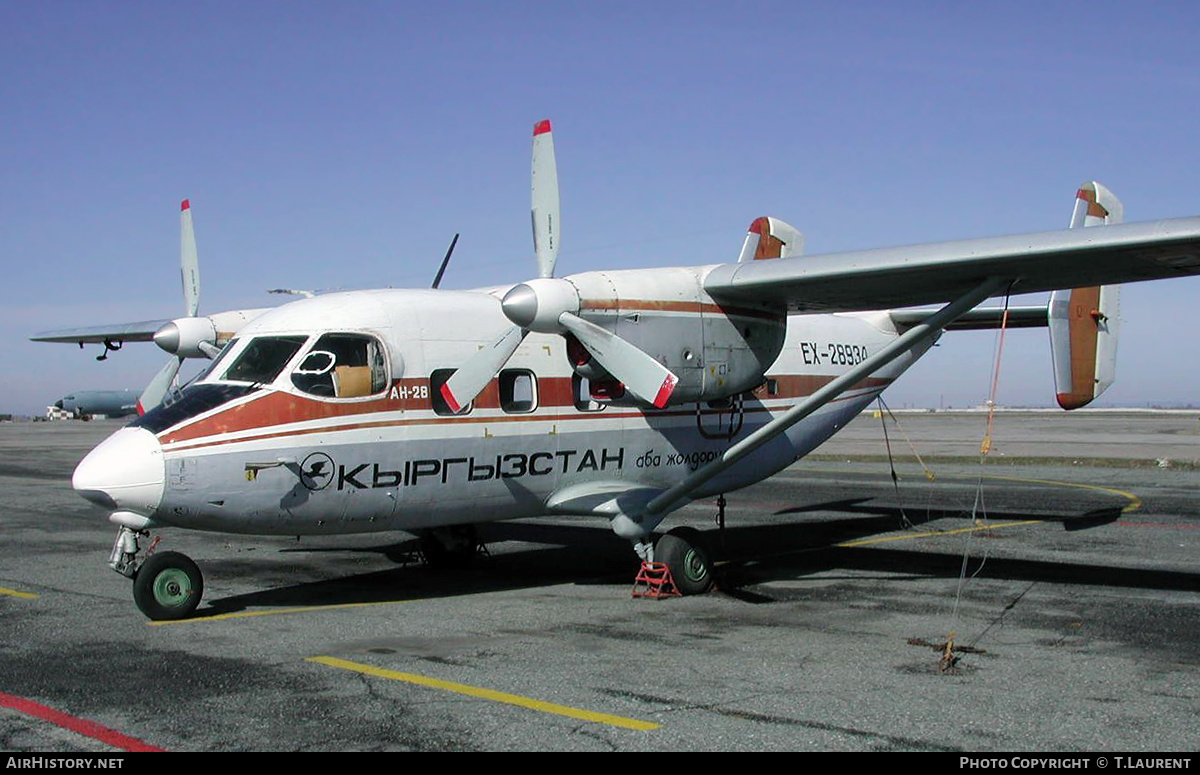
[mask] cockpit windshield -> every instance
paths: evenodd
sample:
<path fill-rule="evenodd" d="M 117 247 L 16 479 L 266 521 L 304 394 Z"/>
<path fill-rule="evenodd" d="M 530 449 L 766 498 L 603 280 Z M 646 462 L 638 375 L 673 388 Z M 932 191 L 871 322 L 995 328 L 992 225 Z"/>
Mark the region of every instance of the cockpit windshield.
<path fill-rule="evenodd" d="M 230 401 L 250 395 L 273 383 L 309 340 L 308 334 L 258 336 L 245 342 L 245 338 L 231 340 L 206 369 L 180 391 L 175 392 L 133 424 L 158 433 L 198 415 L 211 411 Z M 333 398 L 364 398 L 383 394 L 389 383 L 388 362 L 384 346 L 375 336 L 359 333 L 338 333 L 321 335 L 289 375 L 293 388 L 309 395 Z"/>
<path fill-rule="evenodd" d="M 248 343 L 224 373 L 214 371 L 213 374 L 221 374 L 218 378 L 226 381 L 247 382 L 258 384 L 268 384 L 274 381 L 308 338 L 302 335 L 290 336 L 262 336 L 254 339 Z"/>
<path fill-rule="evenodd" d="M 218 373 L 226 367 L 229 363 L 229 357 L 231 353 L 238 349 L 240 339 L 234 338 L 227 342 L 220 351 L 215 359 L 210 361 L 206 367 L 188 383 L 202 382 L 212 377 L 213 374 Z"/>
<path fill-rule="evenodd" d="M 237 339 L 230 341 L 207 369 L 180 390 L 167 396 L 160 405 L 152 409 L 131 424 L 157 433 L 186 420 L 214 409 L 230 401 L 253 393 L 261 386 L 273 382 L 309 338 L 304 335 L 258 336 L 241 348 Z"/>

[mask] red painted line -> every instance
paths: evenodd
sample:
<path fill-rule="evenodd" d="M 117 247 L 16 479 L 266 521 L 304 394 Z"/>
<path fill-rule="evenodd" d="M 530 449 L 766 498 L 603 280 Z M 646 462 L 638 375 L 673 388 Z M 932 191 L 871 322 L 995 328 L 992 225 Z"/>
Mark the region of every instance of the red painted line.
<path fill-rule="evenodd" d="M 533 132 L 534 136 L 551 132 L 551 124 L 549 120 L 543 120 L 535 124 Z"/>
<path fill-rule="evenodd" d="M 6 707 L 52 723 L 58 726 L 99 741 L 110 746 L 131 752 L 164 752 L 165 750 L 120 733 L 96 723 L 71 716 L 44 705 L 26 699 L 0 692 L 0 707 Z"/>

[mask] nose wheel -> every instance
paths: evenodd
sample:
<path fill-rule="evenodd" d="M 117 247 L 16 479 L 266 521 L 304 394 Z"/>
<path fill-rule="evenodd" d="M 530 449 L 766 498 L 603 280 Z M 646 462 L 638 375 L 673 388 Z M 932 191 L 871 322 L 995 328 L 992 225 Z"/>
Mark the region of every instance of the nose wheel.
<path fill-rule="evenodd" d="M 170 551 L 151 555 L 141 566 L 134 577 L 133 596 L 138 608 L 153 621 L 176 620 L 186 618 L 195 610 L 203 594 L 203 577 L 195 562 L 182 553 Z"/>

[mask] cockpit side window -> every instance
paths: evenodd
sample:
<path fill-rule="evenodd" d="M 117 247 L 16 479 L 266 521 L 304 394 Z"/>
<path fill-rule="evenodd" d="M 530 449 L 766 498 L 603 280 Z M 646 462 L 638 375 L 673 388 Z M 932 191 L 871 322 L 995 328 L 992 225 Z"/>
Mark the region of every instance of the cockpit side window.
<path fill-rule="evenodd" d="M 228 381 L 249 382 L 259 384 L 272 383 L 308 338 L 302 335 L 295 336 L 264 336 L 253 339 L 242 351 L 221 378 Z"/>
<path fill-rule="evenodd" d="M 296 388 L 308 394 L 325 397 L 349 398 L 370 396 L 384 391 L 388 384 L 388 368 L 382 345 L 375 337 L 363 334 L 329 333 L 319 338 L 292 373 L 291 378 Z"/>

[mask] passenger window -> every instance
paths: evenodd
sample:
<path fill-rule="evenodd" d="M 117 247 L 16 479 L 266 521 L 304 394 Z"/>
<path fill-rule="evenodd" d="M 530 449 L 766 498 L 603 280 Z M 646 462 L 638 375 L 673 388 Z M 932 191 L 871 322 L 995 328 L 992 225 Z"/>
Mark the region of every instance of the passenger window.
<path fill-rule="evenodd" d="M 459 411 L 455 413 L 446 402 L 441 392 L 442 387 L 454 373 L 456 369 L 439 369 L 433 371 L 430 378 L 430 397 L 435 414 L 446 416 L 461 415 L 469 414 L 473 407 L 473 401 Z"/>
<path fill-rule="evenodd" d="M 530 413 L 536 408 L 536 378 L 532 371 L 521 369 L 507 369 L 501 371 L 499 375 L 499 388 L 500 404 L 503 411 L 507 413 Z"/>
<path fill-rule="evenodd" d="M 334 333 L 321 336 L 291 375 L 293 384 L 302 392 L 324 397 L 351 398 L 371 396 L 384 391 L 388 383 L 387 364 L 382 345 L 376 338 L 361 334 Z"/>
<path fill-rule="evenodd" d="M 606 404 L 592 398 L 590 381 L 578 374 L 572 374 L 572 393 L 574 405 L 577 410 L 583 412 L 598 412 L 603 410 Z"/>
<path fill-rule="evenodd" d="M 222 377 L 226 380 L 266 384 L 272 382 L 306 341 L 307 336 L 280 336 L 276 337 L 259 337 L 251 341 L 242 351 Z"/>

